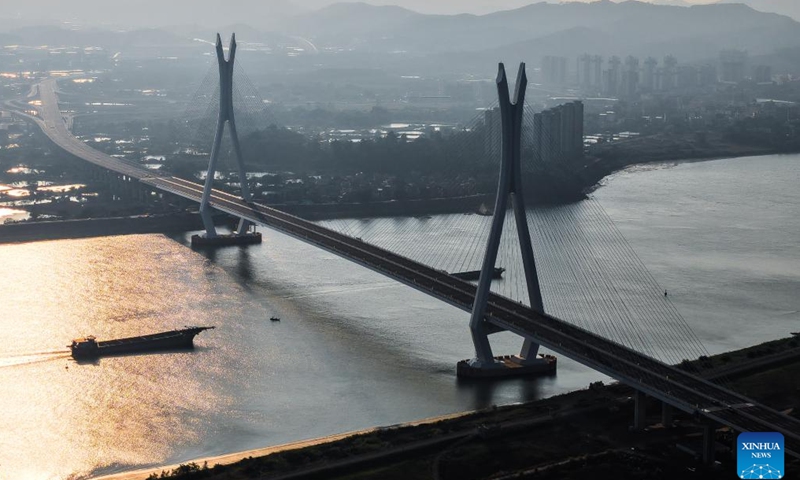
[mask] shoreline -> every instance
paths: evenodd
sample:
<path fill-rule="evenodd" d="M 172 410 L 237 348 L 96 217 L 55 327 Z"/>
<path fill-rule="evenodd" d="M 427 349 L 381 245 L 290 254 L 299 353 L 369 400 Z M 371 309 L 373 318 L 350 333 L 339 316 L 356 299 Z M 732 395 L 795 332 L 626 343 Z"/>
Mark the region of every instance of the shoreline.
<path fill-rule="evenodd" d="M 665 159 L 655 158 L 636 162 L 610 166 L 610 168 L 605 169 L 606 173 L 598 178 L 595 182 L 584 189 L 584 192 L 587 196 L 605 185 L 605 180 L 614 175 L 639 167 L 665 165 L 677 166 L 682 164 L 707 162 L 725 160 L 729 160 L 745 158 L 753 158 L 795 155 L 800 154 L 800 152 L 742 152 L 740 153 L 732 152 L 728 154 L 724 154 L 707 156 L 687 157 L 669 158 Z M 599 165 L 604 160 L 597 158 L 594 164 L 585 166 L 587 170 L 592 168 L 603 169 Z M 596 171 L 589 174 L 597 174 L 601 172 Z"/>
<path fill-rule="evenodd" d="M 614 170 L 607 174 L 590 187 L 585 190 L 587 197 L 599 189 L 607 185 L 608 180 L 617 175 L 628 172 L 644 171 L 651 167 L 656 168 L 660 166 L 665 166 L 669 168 L 676 167 L 685 164 L 701 163 L 717 161 L 741 159 L 746 158 L 755 158 L 790 155 L 798 155 L 800 152 L 793 152 L 791 153 L 780 153 L 758 154 L 753 155 L 747 154 L 728 156 L 722 156 L 691 158 L 664 160 L 653 160 L 629 164 Z"/>
<path fill-rule="evenodd" d="M 127 217 L 114 217 L 34 222 L 25 222 L 6 224 L 0 224 L 0 245 L 5 244 L 24 243 L 41 241 L 141 234 L 156 233 L 174 233 L 202 229 L 202 223 L 199 215 L 190 213 L 181 213 L 177 214 L 164 214 L 142 215 Z"/>
<path fill-rule="evenodd" d="M 439 198 L 435 199 L 373 202 L 365 204 L 352 203 L 346 204 L 279 204 L 270 206 L 290 214 L 300 216 L 311 221 L 342 219 L 382 218 L 387 217 L 447 214 L 474 214 L 482 204 L 492 209 L 494 205 L 495 193 L 486 193 L 463 197 Z M 562 205 L 576 203 L 586 199 L 591 193 L 604 186 L 604 181 L 611 176 L 636 167 L 658 165 L 678 165 L 686 163 L 696 163 L 732 159 L 765 157 L 779 155 L 794 155 L 800 152 L 765 151 L 757 149 L 736 151 L 691 157 L 683 156 L 672 158 L 652 158 L 628 163 L 624 161 L 610 161 L 597 157 L 585 157 L 582 171 L 576 173 L 575 178 L 580 188 L 580 195 L 564 194 L 562 198 L 572 198 L 572 200 L 563 200 L 550 203 L 527 199 L 530 205 Z"/>
<path fill-rule="evenodd" d="M 173 233 L 202 230 L 203 226 L 198 213 L 174 213 L 170 214 L 146 214 L 123 217 L 109 217 L 48 221 L 27 221 L 0 225 L 0 244 L 134 234 L 159 233 Z M 277 204 L 268 206 L 311 221 L 344 219 L 386 218 L 452 214 L 477 214 L 482 207 L 494 208 L 495 194 L 478 194 L 470 196 L 412 200 L 340 204 Z M 721 155 L 644 160 L 632 163 L 609 163 L 599 157 L 584 166 L 584 170 L 575 177 L 582 187 L 580 197 L 573 200 L 553 202 L 552 205 L 565 205 L 580 202 L 605 185 L 610 177 L 639 167 L 665 165 L 674 166 L 687 163 L 695 163 L 743 158 L 755 158 L 779 155 L 794 155 L 800 152 L 776 152 L 768 153 L 748 152 L 732 153 Z M 545 205 L 539 201 L 530 201 L 530 205 Z M 217 222 L 222 226 L 224 219 Z"/>
<path fill-rule="evenodd" d="M 492 407 L 487 409 L 466 411 L 387 426 L 370 428 L 216 456 L 188 460 L 181 463 L 88 477 L 95 480 L 144 480 L 190 465 L 217 471 L 214 465 L 229 466 L 242 462 L 264 461 L 267 456 L 281 452 L 298 451 L 309 447 L 322 446 L 369 436 L 382 436 L 395 432 L 399 436 L 420 426 L 423 430 L 435 427 L 439 434 L 426 435 L 420 432 L 410 441 L 391 441 L 379 450 L 340 460 L 328 460 L 319 465 L 301 465 L 295 469 L 273 472 L 280 478 L 297 476 L 302 478 L 305 473 L 347 470 L 363 463 L 370 465 L 383 458 L 390 460 L 398 456 L 403 457 L 418 451 L 422 454 L 429 445 L 437 446 L 473 436 L 470 429 L 477 424 L 479 430 L 487 426 L 507 424 L 502 428 L 508 431 L 515 431 L 551 420 L 605 408 L 609 402 L 623 408 L 620 398 L 625 398 L 630 388 L 618 382 L 603 385 L 592 384 L 585 388 L 529 402 Z M 682 363 L 681 367 L 710 380 L 723 379 L 727 383 L 765 372 L 773 372 L 800 363 L 800 348 L 797 344 L 799 338 L 795 335 Z M 188 474 L 187 478 L 205 478 Z"/>
<path fill-rule="evenodd" d="M 429 425 L 439 422 L 458 418 L 482 412 L 482 410 L 467 411 L 420 419 L 387 426 L 376 426 L 363 429 L 334 434 L 248 450 L 188 460 L 181 463 L 140 468 L 135 470 L 104 474 L 100 476 L 89 475 L 86 479 L 101 480 L 145 480 L 152 474 L 160 475 L 164 471 L 170 471 L 188 463 L 207 463 L 211 465 L 230 465 L 249 458 L 263 457 L 271 454 L 290 450 L 294 450 L 332 443 L 361 435 L 369 434 L 391 429 Z"/>

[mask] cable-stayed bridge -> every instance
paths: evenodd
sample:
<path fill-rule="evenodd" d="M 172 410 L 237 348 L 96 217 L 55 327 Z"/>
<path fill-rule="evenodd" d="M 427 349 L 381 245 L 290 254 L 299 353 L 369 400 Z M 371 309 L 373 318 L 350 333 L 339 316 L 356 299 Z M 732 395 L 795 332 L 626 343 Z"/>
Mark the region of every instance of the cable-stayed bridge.
<path fill-rule="evenodd" d="M 126 182 L 137 183 L 159 191 L 171 193 L 235 216 L 245 221 L 275 230 L 338 255 L 472 314 L 472 327 L 478 361 L 491 361 L 491 353 L 486 336 L 496 331 L 507 330 L 523 337 L 528 347 L 541 345 L 629 385 L 638 392 L 636 422 L 640 422 L 644 395 L 659 399 L 666 405 L 742 432 L 776 431 L 785 435 L 787 451 L 800 456 L 800 421 L 772 409 L 744 396 L 671 365 L 646 352 L 648 341 L 659 342 L 659 338 L 641 339 L 639 348 L 579 326 L 544 312 L 539 285 L 532 289 L 531 279 L 538 283 L 532 250 L 521 258 L 528 283 L 525 294 L 528 304 L 491 291 L 487 272 L 494 267 L 501 240 L 500 232 L 507 215 L 506 196 L 511 198 L 516 221 L 516 233 L 524 247 L 524 232 L 529 231 L 520 183 L 519 158 L 519 143 L 524 134 L 520 131 L 524 93 L 524 74 L 517 79 L 516 103 L 510 103 L 505 75 L 503 70 L 498 79 L 504 127 L 502 141 L 505 178 L 501 175 L 502 188 L 490 227 L 488 253 L 482 262 L 481 280 L 477 286 L 413 258 L 362 239 L 217 189 L 209 188 L 214 173 L 210 171 L 205 185 L 146 169 L 137 164 L 109 156 L 87 146 L 69 132 L 59 109 L 55 79 L 46 80 L 39 84 L 40 105 L 37 116 L 28 115 L 56 145 L 79 158 L 120 175 Z"/>

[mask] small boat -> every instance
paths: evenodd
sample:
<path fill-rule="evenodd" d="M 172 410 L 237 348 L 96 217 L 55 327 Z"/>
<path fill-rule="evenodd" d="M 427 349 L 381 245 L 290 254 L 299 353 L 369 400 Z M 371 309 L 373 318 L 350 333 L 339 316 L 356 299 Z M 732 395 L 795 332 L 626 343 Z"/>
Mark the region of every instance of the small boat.
<path fill-rule="evenodd" d="M 69 346 L 72 357 L 77 359 L 96 358 L 104 356 L 138 353 L 159 350 L 164 350 L 186 348 L 193 349 L 193 340 L 196 335 L 205 330 L 216 328 L 212 327 L 187 327 L 181 330 L 176 330 L 141 336 L 102 341 L 97 341 L 95 336 L 89 336 L 73 340 Z"/>
<path fill-rule="evenodd" d="M 273 316 L 271 318 L 270 316 L 270 321 L 275 322 L 279 322 L 281 318 Z"/>

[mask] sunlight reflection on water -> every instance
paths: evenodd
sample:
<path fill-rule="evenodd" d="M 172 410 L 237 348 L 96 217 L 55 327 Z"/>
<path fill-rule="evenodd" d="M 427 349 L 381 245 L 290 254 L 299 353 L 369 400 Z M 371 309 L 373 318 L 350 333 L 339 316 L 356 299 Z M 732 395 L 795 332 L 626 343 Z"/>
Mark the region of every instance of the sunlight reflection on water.
<path fill-rule="evenodd" d="M 0 436 L 0 477 L 24 480 L 110 472 L 141 466 L 169 463 L 488 406 L 529 400 L 580 388 L 603 377 L 561 357 L 557 378 L 475 385 L 454 380 L 454 363 L 472 353 L 465 314 L 325 252 L 266 231 L 264 245 L 198 254 L 185 247 L 189 234 L 170 238 L 148 235 L 42 242 L 0 246 L 2 329 L 4 341 L 0 346 L 0 432 L 11 432 Z M 770 157 L 757 165 L 744 159 L 619 174 L 595 194 L 660 283 L 667 285 L 676 305 L 712 351 L 750 344 L 797 330 L 800 265 L 796 241 L 800 234 L 797 187 L 800 168 L 785 157 Z M 180 328 L 186 325 L 217 325 L 195 339 L 195 351 L 99 359 L 93 363 L 76 364 L 61 353 L 71 339 L 88 333 L 106 339 Z M 519 338 L 500 333 L 491 339 L 499 354 L 518 350 Z M 418 225 L 423 236 L 440 217 L 425 222 L 403 219 L 382 220 L 386 225 Z M 738 333 L 743 326 L 758 320 L 759 332 Z M 273 324 L 267 320 L 274 314 L 284 321 Z"/>

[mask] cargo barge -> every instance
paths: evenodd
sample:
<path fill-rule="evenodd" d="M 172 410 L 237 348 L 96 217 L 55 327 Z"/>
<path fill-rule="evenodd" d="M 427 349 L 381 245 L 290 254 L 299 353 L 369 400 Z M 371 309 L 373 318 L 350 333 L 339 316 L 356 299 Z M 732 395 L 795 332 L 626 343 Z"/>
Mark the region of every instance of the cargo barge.
<path fill-rule="evenodd" d="M 190 327 L 180 330 L 176 330 L 141 336 L 102 341 L 97 341 L 93 335 L 73 340 L 69 346 L 73 358 L 80 359 L 91 359 L 106 356 L 148 352 L 158 350 L 181 349 L 193 349 L 193 338 L 202 331 L 216 328 L 212 327 Z"/>
<path fill-rule="evenodd" d="M 474 271 L 470 271 L 451 273 L 452 276 L 463 280 L 472 281 L 479 281 L 481 272 L 479 269 Z M 502 276 L 505 271 L 505 269 L 501 267 L 497 267 L 493 269 L 492 275 L 492 279 L 502 279 Z"/>
<path fill-rule="evenodd" d="M 249 232 L 240 234 L 233 233 L 231 234 L 220 234 L 214 237 L 208 237 L 204 235 L 198 235 L 196 234 L 191 237 L 191 243 L 192 247 L 211 247 L 230 246 L 243 245 L 262 244 L 262 234 L 259 232 Z"/>

